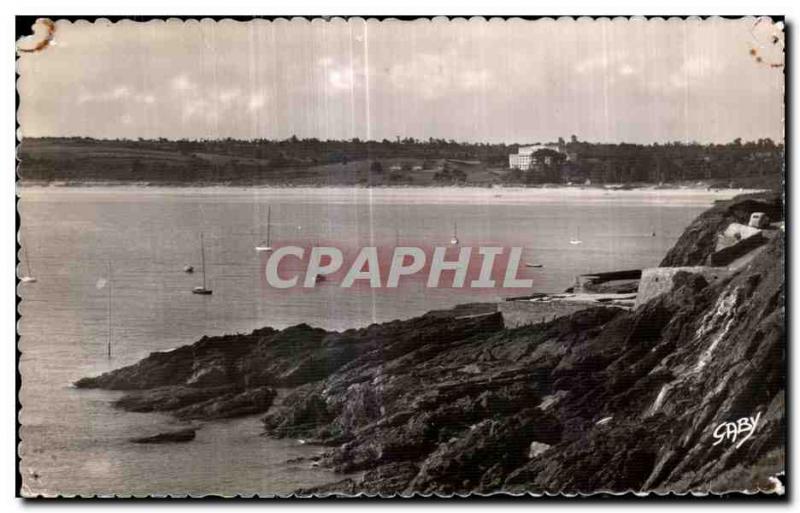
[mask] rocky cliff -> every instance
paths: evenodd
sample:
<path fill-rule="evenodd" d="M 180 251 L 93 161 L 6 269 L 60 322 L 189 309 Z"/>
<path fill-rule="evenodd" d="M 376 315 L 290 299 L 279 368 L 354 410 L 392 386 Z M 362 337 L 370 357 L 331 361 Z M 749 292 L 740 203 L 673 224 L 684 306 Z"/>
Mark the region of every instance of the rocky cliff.
<path fill-rule="evenodd" d="M 661 263 L 661 267 L 673 267 L 705 265 L 707 259 L 714 251 L 718 234 L 722 232 L 733 222 L 748 224 L 750 216 L 753 212 L 765 212 L 771 221 L 780 221 L 784 219 L 783 198 L 779 193 L 768 192 L 742 195 L 726 201 L 719 201 L 710 209 L 698 216 L 684 232 L 675 245 L 668 253 Z"/>
<path fill-rule="evenodd" d="M 118 406 L 138 411 L 169 411 L 186 418 L 213 418 L 263 412 L 265 431 L 274 437 L 300 437 L 327 447 L 318 463 L 357 476 L 301 493 L 378 493 L 385 494 L 495 492 L 572 493 L 646 491 L 681 493 L 772 490 L 785 465 L 785 343 L 784 238 L 781 232 L 748 266 L 731 276 L 710 284 L 698 275 L 677 273 L 672 290 L 632 311 L 609 308 L 588 309 L 538 325 L 506 330 L 498 312 L 465 316 L 436 314 L 336 333 L 301 325 L 278 332 L 268 328 L 244 335 L 209 338 L 167 353 L 156 353 L 133 366 L 79 381 L 76 386 L 130 390 Z M 717 206 L 694 222 L 664 261 L 664 265 L 696 265 L 710 249 L 704 242 L 725 227 L 726 220 L 769 206 L 771 199 L 761 195 Z M 290 389 L 280 402 L 275 399 L 275 388 Z"/>

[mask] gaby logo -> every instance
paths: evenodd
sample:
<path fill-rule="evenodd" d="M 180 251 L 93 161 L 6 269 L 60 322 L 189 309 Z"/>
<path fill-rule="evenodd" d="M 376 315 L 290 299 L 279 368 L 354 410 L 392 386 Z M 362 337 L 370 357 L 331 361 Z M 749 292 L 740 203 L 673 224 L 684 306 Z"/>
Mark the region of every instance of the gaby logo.
<path fill-rule="evenodd" d="M 425 279 L 427 288 L 447 287 L 483 289 L 500 288 L 531 288 L 533 283 L 531 279 L 518 277 L 523 247 L 482 246 L 478 247 L 439 246 L 426 249 L 414 246 L 383 248 L 375 246 L 362 247 L 354 256 L 334 246 L 326 246 L 306 248 L 299 246 L 285 246 L 276 249 L 267 255 L 265 266 L 266 281 L 269 287 L 277 289 L 304 288 L 314 288 L 321 282 L 331 280 L 343 289 L 363 284 L 371 288 L 397 288 L 404 280 Z"/>
<path fill-rule="evenodd" d="M 713 435 L 716 440 L 712 445 L 716 446 L 726 440 L 728 440 L 732 443 L 736 443 L 738 438 L 742 437 L 736 445 L 737 449 L 743 445 L 755 432 L 759 424 L 761 413 L 759 411 L 755 417 L 742 417 L 736 421 L 720 423 L 713 432 Z"/>

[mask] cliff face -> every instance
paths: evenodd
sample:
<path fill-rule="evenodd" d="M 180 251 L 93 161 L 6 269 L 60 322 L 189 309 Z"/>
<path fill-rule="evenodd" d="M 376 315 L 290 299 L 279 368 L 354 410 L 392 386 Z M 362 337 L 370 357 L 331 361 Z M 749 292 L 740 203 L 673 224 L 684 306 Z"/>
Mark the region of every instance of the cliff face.
<path fill-rule="evenodd" d="M 302 392 L 328 414 L 322 424 L 297 424 L 280 408 L 267 415 L 265 423 L 273 433 L 285 433 L 289 427 L 336 445 L 323 460 L 341 471 L 368 470 L 361 482 L 344 482 L 331 490 L 401 493 L 511 492 L 694 491 L 771 490 L 770 477 L 782 471 L 785 463 L 784 334 L 782 240 L 775 240 L 748 270 L 722 283 L 708 285 L 702 278 L 686 274 L 676 280 L 676 289 L 633 312 L 616 312 L 604 309 L 583 311 L 542 326 L 505 330 L 454 349 L 442 348 L 415 367 L 388 361 L 369 368 L 354 368 Z M 759 416 L 754 435 L 737 448 L 746 433 L 718 444 L 714 434 L 720 424 Z M 289 413 L 306 407 L 292 400 Z"/>
<path fill-rule="evenodd" d="M 119 405 L 129 409 L 174 411 L 178 415 L 207 418 L 263 411 L 265 429 L 271 436 L 304 438 L 328 447 L 320 463 L 344 472 L 361 471 L 363 475 L 304 493 L 444 493 L 489 492 L 704 491 L 772 490 L 772 478 L 785 467 L 785 339 L 783 235 L 779 233 L 756 258 L 738 273 L 711 283 L 696 275 L 677 273 L 672 290 L 631 312 L 610 308 L 588 309 L 538 325 L 505 330 L 499 313 L 461 318 L 441 313 L 339 333 L 328 333 L 301 325 L 281 331 L 266 329 L 247 335 L 212 338 L 171 352 L 155 354 L 133 366 L 79 382 L 78 386 L 133 390 Z M 665 259 L 667 265 L 692 265 L 703 259 L 703 241 L 739 212 L 734 203 L 718 206 L 697 220 Z M 292 388 L 285 398 L 274 405 L 274 387 Z M 735 432 L 730 425 L 746 428 L 745 418 L 753 419 L 755 429 Z"/>

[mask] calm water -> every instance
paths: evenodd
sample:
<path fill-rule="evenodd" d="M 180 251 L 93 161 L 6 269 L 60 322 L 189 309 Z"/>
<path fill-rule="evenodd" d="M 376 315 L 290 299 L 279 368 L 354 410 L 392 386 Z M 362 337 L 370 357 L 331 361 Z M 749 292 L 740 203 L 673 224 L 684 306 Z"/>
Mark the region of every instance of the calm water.
<path fill-rule="evenodd" d="M 287 493 L 296 488 L 333 480 L 331 473 L 285 460 L 320 451 L 293 441 L 275 441 L 261 437 L 258 417 L 204 424 L 191 444 L 155 446 L 130 444 L 126 439 L 176 427 L 169 416 L 126 413 L 109 407 L 116 393 L 72 390 L 70 382 L 136 361 L 151 352 L 190 343 L 204 335 L 244 332 L 267 325 L 280 328 L 303 322 L 333 330 L 422 314 L 426 311 L 475 300 L 491 300 L 522 291 L 427 290 L 421 281 L 409 283 L 399 293 L 364 289 L 342 290 L 329 281 L 310 291 L 275 294 L 263 285 L 260 258 L 252 248 L 264 237 L 267 206 L 271 206 L 273 241 L 332 242 L 341 247 L 427 243 L 447 244 L 457 220 L 459 237 L 464 246 L 491 242 L 525 247 L 524 260 L 542 264 L 545 268 L 523 270 L 539 291 L 560 291 L 571 284 L 576 274 L 656 265 L 690 221 L 714 201 L 733 194 L 691 191 L 647 191 L 463 189 L 325 189 L 27 188 L 21 191 L 22 236 L 36 283 L 20 285 L 22 401 L 22 472 L 27 493 L 62 494 L 254 494 Z M 213 296 L 196 296 L 189 291 L 201 281 L 201 274 L 187 275 L 181 269 L 188 263 L 200 269 L 199 233 L 204 232 L 208 277 Z M 112 265 L 111 331 L 114 353 L 110 361 L 106 358 L 108 287 L 108 264 Z M 573 246 L 568 241 L 578 235 L 584 244 Z"/>

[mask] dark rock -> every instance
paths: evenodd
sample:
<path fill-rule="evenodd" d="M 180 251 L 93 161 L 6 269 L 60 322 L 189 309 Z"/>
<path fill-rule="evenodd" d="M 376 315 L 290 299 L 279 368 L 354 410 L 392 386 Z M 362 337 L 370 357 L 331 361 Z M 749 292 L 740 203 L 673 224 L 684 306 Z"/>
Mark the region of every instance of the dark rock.
<path fill-rule="evenodd" d="M 293 495 L 300 497 L 327 497 L 333 495 L 343 495 L 350 496 L 359 494 L 361 491 L 356 481 L 350 478 L 346 478 L 339 481 L 315 487 L 298 489 Z"/>
<path fill-rule="evenodd" d="M 122 397 L 114 405 L 129 411 L 146 412 L 169 412 L 180 418 L 210 419 L 234 417 L 264 412 L 270 407 L 276 395 L 275 390 L 268 387 L 262 387 L 244 390 L 228 385 L 219 387 L 197 388 L 182 386 L 169 386 L 146 390 L 138 390 Z"/>
<path fill-rule="evenodd" d="M 196 435 L 196 429 L 192 428 L 188 428 L 170 432 L 161 433 L 151 436 L 131 439 L 131 442 L 142 444 L 154 444 L 171 443 L 188 442 L 194 440 Z"/>

